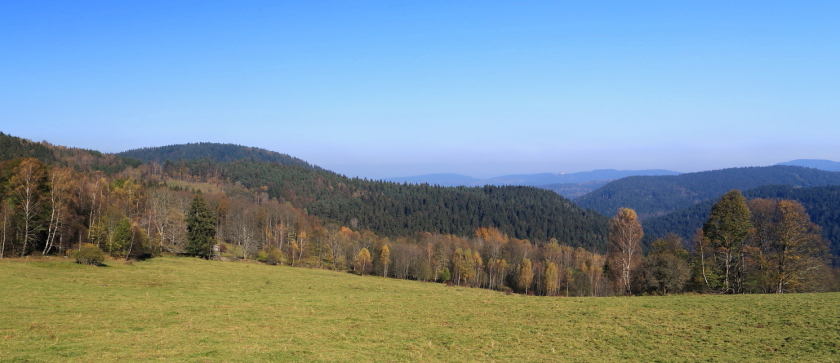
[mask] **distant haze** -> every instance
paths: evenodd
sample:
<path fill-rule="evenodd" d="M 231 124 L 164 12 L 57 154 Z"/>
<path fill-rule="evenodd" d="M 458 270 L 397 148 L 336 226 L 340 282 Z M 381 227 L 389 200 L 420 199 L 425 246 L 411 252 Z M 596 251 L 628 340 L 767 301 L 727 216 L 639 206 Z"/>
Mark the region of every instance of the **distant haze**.
<path fill-rule="evenodd" d="M 840 162 L 838 162 L 827 160 L 803 159 L 795 160 L 788 162 L 778 164 L 780 165 L 789 165 L 800 166 L 823 170 L 830 171 L 840 172 Z"/>
<path fill-rule="evenodd" d="M 648 175 L 677 175 L 681 173 L 665 170 L 616 170 L 608 169 L 566 174 L 556 174 L 550 173 L 507 175 L 491 178 L 481 179 L 455 174 L 432 174 L 409 177 L 388 178 L 387 181 L 412 183 L 416 184 L 425 183 L 432 185 L 451 186 L 511 185 L 538 186 L 543 186 L 555 184 L 576 184 L 597 181 L 607 181 L 629 176 Z"/>

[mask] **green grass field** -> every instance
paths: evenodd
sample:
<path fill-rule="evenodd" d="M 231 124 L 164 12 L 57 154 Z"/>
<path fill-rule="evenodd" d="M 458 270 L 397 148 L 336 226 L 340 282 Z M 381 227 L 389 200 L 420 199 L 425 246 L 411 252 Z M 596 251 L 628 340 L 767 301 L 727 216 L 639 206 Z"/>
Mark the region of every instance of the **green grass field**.
<path fill-rule="evenodd" d="M 775 295 L 584 298 L 538 297 L 505 294 L 492 291 L 306 269 L 246 263 L 215 262 L 188 258 L 158 258 L 129 265 L 110 260 L 107 267 L 78 266 L 68 259 L 57 258 L 40 260 L 0 260 L 0 361 L 483 361 L 785 361 L 840 361 L 840 293 Z"/>

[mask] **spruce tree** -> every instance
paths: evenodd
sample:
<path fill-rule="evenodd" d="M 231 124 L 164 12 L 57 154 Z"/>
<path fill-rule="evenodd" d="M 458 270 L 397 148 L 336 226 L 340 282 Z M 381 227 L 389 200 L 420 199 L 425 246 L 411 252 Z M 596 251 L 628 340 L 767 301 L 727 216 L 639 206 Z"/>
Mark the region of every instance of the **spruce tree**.
<path fill-rule="evenodd" d="M 207 206 L 204 200 L 201 196 L 196 196 L 193 200 L 186 220 L 187 228 L 187 237 L 186 254 L 208 258 L 212 255 L 212 248 L 215 243 L 215 218 L 213 214 Z"/>

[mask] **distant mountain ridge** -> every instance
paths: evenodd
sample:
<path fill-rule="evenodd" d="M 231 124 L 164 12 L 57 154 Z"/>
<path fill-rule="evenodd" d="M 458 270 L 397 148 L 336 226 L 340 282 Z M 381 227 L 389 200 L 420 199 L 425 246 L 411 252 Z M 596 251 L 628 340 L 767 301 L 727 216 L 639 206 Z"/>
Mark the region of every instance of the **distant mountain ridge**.
<path fill-rule="evenodd" d="M 457 174 L 433 174 L 405 177 L 400 177 L 385 179 L 387 181 L 402 183 L 420 184 L 425 183 L 430 185 L 451 186 L 517 185 L 538 187 L 555 184 L 576 184 L 597 181 L 613 180 L 629 176 L 648 175 L 679 175 L 679 172 L 658 169 L 644 170 L 628 170 L 600 169 L 591 171 L 572 173 L 548 173 L 526 174 L 515 174 L 483 179 Z"/>
<path fill-rule="evenodd" d="M 575 200 L 582 207 L 592 209 L 606 216 L 613 215 L 619 207 L 633 208 L 642 219 L 663 215 L 670 212 L 686 208 L 709 199 L 716 198 L 733 189 L 745 190 L 773 184 L 807 187 L 830 185 L 840 185 L 840 173 L 820 170 L 798 166 L 777 166 L 736 168 L 683 174 L 676 176 L 636 176 L 619 179 Z"/>
<path fill-rule="evenodd" d="M 776 164 L 779 165 L 800 166 L 805 167 L 828 171 L 840 172 L 840 162 L 830 161 L 831 160 L 811 159 L 798 159 L 792 161 Z"/>
<path fill-rule="evenodd" d="M 321 169 L 301 159 L 284 154 L 260 148 L 229 144 L 201 142 L 154 147 L 149 147 L 129 150 L 118 153 L 116 155 L 133 158 L 147 162 L 156 162 L 162 164 L 168 161 L 208 159 L 218 162 L 230 162 L 240 160 L 250 160 L 262 162 L 272 162 L 284 165 L 292 165 L 313 169 Z"/>

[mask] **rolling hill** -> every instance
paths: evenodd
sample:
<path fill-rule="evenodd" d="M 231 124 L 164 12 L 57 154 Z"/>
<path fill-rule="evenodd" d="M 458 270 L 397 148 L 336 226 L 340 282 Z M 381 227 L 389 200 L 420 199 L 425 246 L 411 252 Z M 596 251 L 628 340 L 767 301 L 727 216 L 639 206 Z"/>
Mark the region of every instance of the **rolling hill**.
<path fill-rule="evenodd" d="M 276 163 L 283 165 L 292 165 L 301 167 L 318 169 L 318 167 L 311 165 L 305 161 L 289 155 L 263 149 L 232 144 L 210 143 L 190 143 L 174 145 L 134 149 L 118 153 L 116 155 L 137 159 L 146 162 L 156 162 L 163 165 L 167 160 L 172 162 L 182 160 L 210 159 L 219 162 L 229 162 L 239 160 L 249 160 Z"/>
<path fill-rule="evenodd" d="M 326 170 L 248 160 L 221 162 L 208 159 L 178 160 L 185 174 L 193 178 L 200 178 L 205 175 L 214 175 L 249 188 L 266 190 L 267 197 L 290 203 L 323 220 L 370 230 L 384 236 L 405 236 L 420 232 L 442 233 L 463 236 L 471 235 L 478 227 L 494 226 L 510 236 L 535 242 L 555 238 L 570 245 L 603 252 L 606 246 L 607 218 L 578 206 L 569 200 L 551 191 L 533 187 L 517 186 L 452 187 L 405 184 L 349 178 Z"/>
<path fill-rule="evenodd" d="M 343 225 L 351 225 L 387 236 L 404 236 L 419 232 L 446 233 L 469 236 L 477 227 L 494 226 L 516 238 L 543 241 L 553 238 L 596 251 L 605 250 L 606 219 L 596 213 L 582 209 L 570 201 L 548 190 L 522 186 L 448 187 L 406 184 L 350 178 L 311 165 L 300 159 L 266 150 L 229 144 L 199 143 L 132 150 L 117 154 L 146 161 L 179 163 L 187 174 L 197 177 L 213 174 L 249 188 L 264 188 L 269 198 L 287 201 L 317 217 Z"/>
<path fill-rule="evenodd" d="M 745 190 L 767 185 L 787 185 L 801 187 L 811 187 L 829 185 L 840 185 L 840 173 L 795 166 L 780 166 L 736 168 L 683 174 L 675 176 L 636 176 L 619 179 L 575 200 L 580 207 L 592 209 L 606 216 L 612 215 L 620 206 L 634 209 L 642 219 L 664 215 L 719 196 L 732 189 Z"/>

